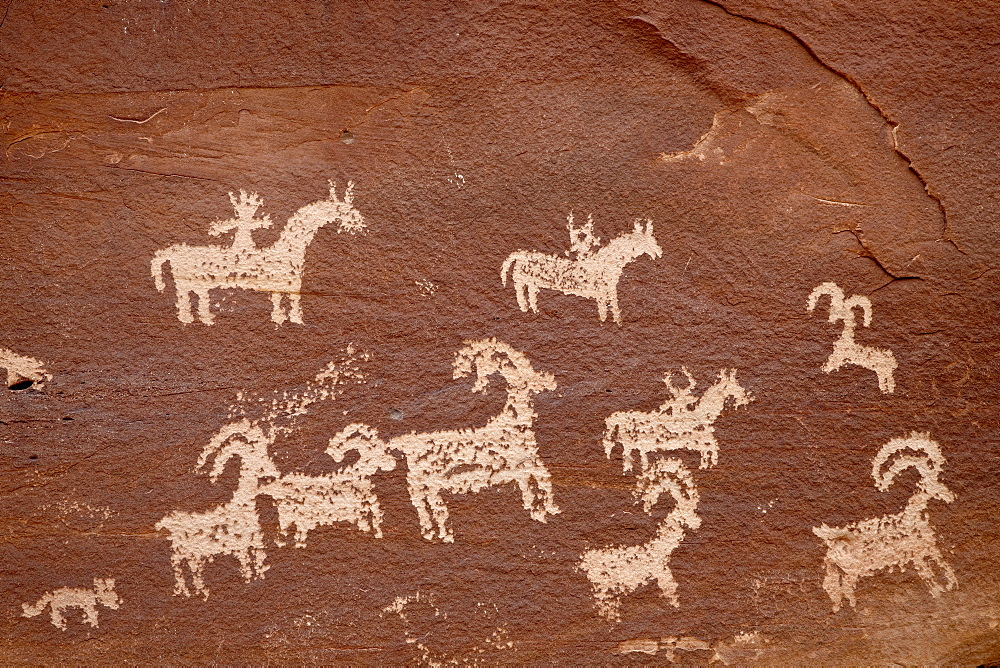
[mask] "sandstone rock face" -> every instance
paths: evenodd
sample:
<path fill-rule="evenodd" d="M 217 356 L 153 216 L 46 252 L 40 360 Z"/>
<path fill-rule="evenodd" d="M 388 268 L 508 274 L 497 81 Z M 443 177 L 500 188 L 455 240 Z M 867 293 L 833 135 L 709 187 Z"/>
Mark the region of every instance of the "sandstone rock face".
<path fill-rule="evenodd" d="M 652 0 L 556 3 L 67 1 L 9 1 L 0 19 L 0 361 L 7 383 L 0 392 L 0 620 L 4 661 L 417 663 L 976 664 L 1000 661 L 1000 493 L 998 291 L 998 9 L 996 3 Z"/>

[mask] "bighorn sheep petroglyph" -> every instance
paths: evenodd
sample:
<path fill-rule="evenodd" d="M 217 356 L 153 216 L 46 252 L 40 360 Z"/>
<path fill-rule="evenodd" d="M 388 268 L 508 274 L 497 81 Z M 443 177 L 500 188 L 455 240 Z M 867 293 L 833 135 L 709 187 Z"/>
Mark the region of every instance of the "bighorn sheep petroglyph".
<path fill-rule="evenodd" d="M 270 457 L 269 449 L 278 435 L 290 433 L 293 429 L 286 423 L 303 415 L 311 404 L 336 396 L 347 379 L 362 379 L 356 366 L 354 349 L 349 346 L 343 361 L 329 363 L 302 391 L 284 392 L 268 403 L 262 398 L 240 408 L 244 411 L 263 405 L 265 413 L 254 421 L 244 416 L 224 426 L 202 451 L 195 469 L 204 470 L 211 457 L 215 459 L 209 473 L 212 481 L 217 481 L 229 460 L 238 456 L 240 463 L 239 479 L 232 498 L 226 503 L 204 512 L 174 511 L 159 521 L 155 528 L 167 531 L 172 547 L 172 563 L 175 579 L 175 595 L 191 596 L 192 591 L 187 582 L 187 572 L 190 573 L 194 593 L 207 598 L 209 591 L 204 582 L 204 567 L 220 556 L 233 556 L 239 561 L 241 574 L 246 582 L 262 578 L 267 569 L 265 548 L 256 501 L 258 496 L 265 494 L 274 495 L 283 531 L 295 523 L 302 541 L 309 529 L 317 525 L 345 519 L 342 514 L 328 521 L 318 515 L 322 507 L 310 515 L 303 509 L 292 509 L 299 498 L 310 501 L 318 490 L 297 486 L 309 477 L 291 473 L 282 485 L 275 482 L 284 478 Z M 366 443 L 377 435 L 346 430 L 331 440 L 331 453 L 335 459 L 355 447 L 364 455 Z M 358 475 L 368 470 L 370 463 L 359 462 L 344 469 Z M 359 489 L 361 493 L 370 488 L 361 480 Z M 327 489 L 327 496 L 336 496 L 336 490 Z M 318 484 L 330 484 L 331 478 Z"/>
<path fill-rule="evenodd" d="M 334 185 L 331 181 L 329 197 L 302 207 L 288 220 L 276 242 L 268 248 L 255 248 L 251 235 L 252 230 L 271 226 L 270 218 L 253 218 L 262 201 L 255 192 L 249 195 L 243 190 L 238 197 L 229 194 L 236 213 L 236 219 L 215 222 L 209 231 L 213 236 L 237 230 L 231 246 L 193 246 L 177 244 L 156 252 L 151 263 L 151 271 L 158 291 L 164 291 L 163 265 L 168 262 L 175 282 L 178 317 L 182 323 L 194 322 L 190 293 L 198 297 L 197 318 L 206 324 L 213 324 L 214 316 L 210 310 L 210 291 L 216 289 L 245 289 L 270 293 L 272 305 L 271 320 L 280 325 L 287 319 L 294 323 L 302 324 L 300 300 L 303 267 L 307 248 L 320 228 L 335 221 L 339 222 L 338 232 L 356 233 L 366 228 L 363 217 L 353 205 L 353 182 L 349 182 L 343 200 L 338 199 Z M 284 309 L 282 302 L 287 295 L 288 307 Z"/>
<path fill-rule="evenodd" d="M 830 527 L 824 524 L 812 530 L 829 547 L 825 559 L 826 574 L 823 586 L 832 600 L 834 612 L 839 611 L 843 597 L 854 607 L 856 602 L 854 592 L 858 580 L 886 569 L 898 568 L 903 572 L 910 564 L 927 586 L 932 596 L 937 597 L 945 590 L 951 590 L 957 583 L 953 569 L 943 558 L 937 546 L 937 540 L 926 510 L 929 501 L 937 499 L 950 504 L 955 497 L 939 479 L 945 460 L 939 445 L 926 433 L 912 432 L 904 438 L 894 438 L 880 449 L 873 461 L 872 475 L 879 490 L 886 491 L 900 472 L 912 466 L 920 475 L 916 490 L 901 513 L 861 521 L 842 527 Z M 944 580 L 942 585 L 933 569 L 934 565 L 940 570 Z M 899 454 L 907 450 L 920 454 Z"/>
<path fill-rule="evenodd" d="M 674 498 L 675 506 L 658 527 L 655 537 L 647 543 L 631 546 L 617 546 L 588 550 L 583 554 L 579 567 L 587 576 L 593 586 L 598 612 L 608 620 L 620 620 L 620 599 L 649 583 L 656 583 L 662 594 L 674 607 L 678 607 L 677 584 L 669 567 L 670 557 L 683 539 L 687 528 L 697 529 L 702 522 L 696 512 L 699 496 L 691 475 L 679 458 L 659 458 L 639 476 L 637 494 L 641 500 L 645 511 L 649 512 L 658 501 L 661 494 L 666 491 Z"/>
<path fill-rule="evenodd" d="M 575 258 L 565 258 L 533 251 L 518 250 L 507 257 L 501 268 L 502 284 L 506 287 L 508 272 L 513 281 L 520 310 L 538 312 L 537 295 L 541 288 L 557 290 L 566 294 L 596 300 L 600 320 L 605 322 L 609 305 L 614 322 L 621 324 L 621 316 L 618 301 L 617 286 L 625 266 L 643 254 L 655 259 L 661 257 L 662 250 L 653 236 L 652 222 L 647 218 L 644 228 L 640 221 L 635 222 L 633 230 L 622 234 L 603 247 L 594 250 L 601 240 L 593 237 L 593 220 L 588 218 L 588 224 L 581 228 L 574 227 L 571 213 L 568 218 L 568 228 L 570 232 L 571 249 L 567 254 L 576 254 Z"/>
<path fill-rule="evenodd" d="M 51 374 L 47 373 L 42 363 L 36 359 L 18 354 L 6 348 L 0 348 L 0 367 L 5 368 L 7 387 L 15 389 L 23 389 L 21 385 L 28 386 L 35 384 L 40 385 L 44 382 L 51 379 Z"/>
<path fill-rule="evenodd" d="M 59 629 L 66 630 L 67 626 L 64 614 L 67 609 L 78 608 L 83 612 L 83 622 L 93 627 L 98 627 L 98 604 L 117 611 L 122 601 L 115 591 L 115 579 L 94 578 L 94 588 L 76 587 L 61 587 L 45 594 L 34 604 L 22 603 L 23 617 L 33 617 L 41 614 L 49 606 L 51 623 Z"/>
<path fill-rule="evenodd" d="M 276 479 L 280 474 L 269 457 L 268 448 L 274 438 L 259 426 L 246 419 L 224 426 L 201 453 L 196 469 L 202 470 L 213 455 L 215 459 L 209 474 L 213 482 L 217 480 L 231 457 L 239 456 L 241 469 L 236 489 L 228 502 L 204 512 L 173 511 L 156 523 L 156 530 L 167 530 L 173 548 L 171 560 L 175 578 L 174 594 L 192 596 L 185 573 L 185 566 L 190 573 L 194 592 L 207 599 L 210 592 L 204 582 L 204 567 L 220 556 L 231 555 L 239 561 L 241 574 L 246 582 L 261 578 L 269 567 L 264 562 L 266 555 L 256 502 L 261 480 Z"/>
<path fill-rule="evenodd" d="M 628 411 L 615 413 L 607 418 L 603 445 L 608 458 L 619 442 L 623 448 L 623 474 L 632 471 L 638 454 L 640 470 L 634 495 L 643 502 L 644 510 L 649 513 L 664 491 L 672 494 L 676 505 L 659 526 L 655 537 L 647 543 L 631 546 L 615 546 L 585 551 L 579 565 L 593 585 L 599 614 L 611 620 L 620 620 L 620 601 L 622 597 L 651 582 L 656 582 L 663 594 L 676 608 L 679 604 L 676 593 L 677 585 L 669 568 L 670 556 L 683 540 L 686 528 L 697 529 L 701 521 L 695 512 L 699 498 L 692 476 L 680 458 L 650 457 L 656 453 L 680 450 L 691 450 L 700 454 L 700 468 L 707 468 L 717 463 L 718 445 L 714 435 L 714 423 L 727 405 L 736 408 L 747 405 L 754 397 L 737 382 L 735 369 L 720 369 L 717 380 L 698 397 L 693 394 L 696 383 L 686 368 L 682 368 L 688 386 L 680 387 L 672 385 L 672 374 L 667 373 L 663 379 L 673 397 L 651 412 Z"/>
<path fill-rule="evenodd" d="M 603 443 L 606 454 L 609 458 L 615 446 L 620 443 L 623 448 L 623 472 L 631 472 L 635 457 L 638 453 L 643 471 L 648 464 L 648 456 L 651 451 L 662 450 L 691 449 L 701 454 L 700 469 L 717 463 L 718 445 L 714 435 L 714 422 L 728 405 L 736 408 L 747 405 L 754 397 L 736 381 L 736 369 L 720 370 L 717 381 L 698 398 L 693 393 L 696 383 L 687 369 L 681 368 L 687 380 L 687 387 L 677 387 L 672 384 L 673 374 L 667 373 L 663 379 L 673 397 L 651 412 L 629 411 L 616 412 L 605 420 L 606 427 Z"/>
<path fill-rule="evenodd" d="M 376 496 L 371 478 L 377 471 L 392 471 L 396 465 L 396 460 L 373 428 L 359 424 L 351 424 L 330 439 L 327 453 L 337 462 L 343 461 L 346 455 L 353 450 L 359 452 L 357 462 L 325 475 L 313 476 L 300 473 L 288 473 L 260 487 L 259 494 L 272 497 L 276 505 L 281 533 L 288 539 L 292 531 L 291 526 L 295 527 L 294 543 L 295 547 L 304 547 L 308 532 L 317 527 L 343 522 L 355 523 L 361 531 L 374 533 L 375 537 L 382 537 L 381 526 L 383 515 Z"/>
<path fill-rule="evenodd" d="M 408 466 L 407 482 L 412 503 L 417 511 L 423 537 L 433 540 L 435 525 L 439 539 L 453 543 L 454 535 L 447 523 L 449 512 L 440 493 L 465 494 L 512 482 L 517 484 L 521 492 L 523 506 L 534 520 L 545 522 L 548 515 L 560 512 L 553 502 L 550 476 L 539 455 L 532 426 L 536 417 L 533 406 L 533 395 L 556 388 L 553 375 L 534 370 L 527 357 L 507 344 L 493 339 L 466 342 L 456 354 L 453 375 L 455 379 L 477 374 L 473 392 L 485 391 L 492 374 L 499 373 L 507 383 L 507 400 L 501 412 L 481 427 L 423 433 L 412 433 L 392 438 L 387 445 L 390 450 L 403 452 Z"/>
<path fill-rule="evenodd" d="M 825 373 L 836 371 L 845 365 L 852 364 L 866 368 L 876 373 L 880 390 L 884 393 L 894 393 L 895 384 L 893 373 L 898 365 L 891 350 L 866 346 L 857 343 L 854 339 L 856 325 L 854 309 L 860 308 L 863 315 L 863 325 L 867 327 L 871 325 L 872 311 L 871 301 L 866 297 L 858 295 L 846 298 L 841 288 L 833 282 L 825 282 L 815 288 L 809 296 L 807 312 L 814 311 L 821 296 L 829 295 L 831 300 L 829 315 L 829 322 L 843 321 L 844 325 L 841 335 L 834 343 L 833 351 L 822 368 Z"/>

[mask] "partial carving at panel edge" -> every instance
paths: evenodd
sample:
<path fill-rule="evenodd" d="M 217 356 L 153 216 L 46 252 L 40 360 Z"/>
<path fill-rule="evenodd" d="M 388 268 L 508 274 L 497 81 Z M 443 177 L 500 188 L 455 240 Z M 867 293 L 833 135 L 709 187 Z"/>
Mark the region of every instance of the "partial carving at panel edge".
<path fill-rule="evenodd" d="M 939 551 L 935 534 L 926 509 L 929 502 L 936 499 L 948 503 L 954 502 L 954 495 L 939 479 L 945 460 L 938 443 L 932 440 L 928 433 L 912 432 L 905 437 L 892 439 L 881 448 L 873 460 L 872 475 L 878 490 L 887 491 L 898 474 L 908 468 L 914 468 L 920 476 L 914 492 L 901 512 L 891 515 L 859 521 L 842 527 L 819 526 L 812 531 L 826 543 L 828 549 L 824 562 L 827 573 L 823 583 L 837 613 L 845 597 L 853 609 L 856 603 L 854 592 L 859 579 L 875 575 L 878 571 L 898 569 L 904 571 L 911 566 L 927 586 L 932 596 L 936 597 L 958 585 L 955 573 Z"/>
<path fill-rule="evenodd" d="M 654 259 L 661 257 L 662 250 L 653 236 L 652 222 L 647 218 L 644 227 L 641 221 L 636 221 L 633 230 L 623 233 L 602 247 L 599 239 L 593 236 L 593 221 L 590 216 L 586 225 L 575 228 L 571 212 L 567 225 L 570 235 L 571 249 L 565 252 L 568 258 L 532 251 L 519 250 L 509 255 L 501 267 L 501 282 L 506 287 L 509 274 L 514 286 L 518 305 L 522 312 L 538 312 L 537 299 L 539 291 L 543 288 L 595 300 L 600 320 L 606 321 L 609 307 L 614 322 L 621 324 L 621 314 L 618 299 L 618 284 L 625 266 L 645 254 Z"/>
<path fill-rule="evenodd" d="M 62 630 L 67 630 L 66 611 L 70 609 L 79 609 L 83 616 L 82 622 L 98 628 L 98 605 L 115 610 L 119 609 L 122 601 L 115 591 L 115 579 L 95 578 L 93 588 L 77 587 L 62 587 L 46 593 L 33 604 L 23 603 L 23 617 L 34 617 L 43 613 L 47 607 L 50 611 L 50 620 L 53 625 Z"/>
<path fill-rule="evenodd" d="M 14 390 L 25 389 L 32 386 L 41 387 L 44 382 L 51 380 L 52 376 L 47 372 L 43 363 L 36 359 L 18 354 L 6 348 L 0 348 L 0 368 L 5 369 L 7 387 Z"/>
<path fill-rule="evenodd" d="M 815 310 L 820 298 L 825 295 L 830 296 L 829 322 L 834 323 L 840 321 L 844 323 L 841 335 L 834 343 L 833 351 L 822 368 L 827 373 L 835 371 L 846 365 L 857 365 L 868 369 L 876 373 L 880 390 L 884 393 L 893 393 L 895 388 L 894 371 L 897 367 L 896 359 L 890 350 L 867 346 L 857 343 L 854 339 L 856 324 L 854 309 L 860 309 L 863 316 L 862 324 L 866 327 L 870 326 L 872 317 L 872 303 L 867 297 L 856 295 L 846 299 L 842 289 L 834 282 L 825 282 L 815 288 L 808 298 L 807 312 Z"/>
<path fill-rule="evenodd" d="M 307 248 L 320 228 L 334 222 L 339 223 L 337 232 L 362 233 L 366 228 L 363 216 L 353 205 L 353 182 L 349 182 L 343 198 L 339 200 L 331 181 L 329 197 L 302 207 L 290 217 L 276 242 L 268 248 L 257 248 L 252 239 L 252 230 L 272 227 L 270 217 L 255 218 L 256 212 L 264 201 L 256 194 L 240 191 L 239 196 L 229 193 L 236 215 L 232 219 L 214 222 L 208 232 L 214 236 L 235 232 L 231 245 L 190 246 L 182 243 L 157 251 L 151 261 L 151 271 L 157 289 L 161 292 L 165 290 L 164 267 L 168 262 L 175 285 L 178 317 L 182 323 L 191 323 L 196 319 L 211 326 L 215 317 L 210 308 L 210 292 L 217 289 L 244 289 L 270 293 L 272 303 L 271 320 L 279 325 L 288 320 L 299 325 L 303 322 L 300 300 L 303 267 Z M 193 313 L 191 294 L 197 297 L 197 311 Z"/>
<path fill-rule="evenodd" d="M 665 491 L 673 498 L 675 505 L 658 527 L 655 537 L 647 543 L 629 546 L 614 546 L 587 550 L 578 564 L 592 584 L 598 612 L 608 620 L 619 621 L 621 599 L 645 585 L 655 583 L 672 606 L 678 607 L 677 584 L 669 567 L 670 555 L 681 544 L 687 529 L 697 529 L 702 522 L 696 512 L 699 496 L 691 473 L 678 457 L 650 457 L 651 453 L 686 449 L 699 453 L 701 469 L 716 464 L 718 449 L 713 424 L 727 405 L 736 408 L 747 405 L 754 397 L 736 381 L 735 370 L 721 370 L 715 383 L 704 391 L 700 399 L 693 394 L 695 383 L 690 373 L 683 369 L 688 382 L 687 387 L 674 387 L 670 373 L 664 379 L 673 397 L 651 412 L 630 411 L 615 413 L 607 418 L 604 445 L 608 458 L 618 443 L 623 447 L 623 472 L 632 471 L 637 455 L 640 469 L 634 494 L 642 502 L 644 510 L 649 514 Z"/>

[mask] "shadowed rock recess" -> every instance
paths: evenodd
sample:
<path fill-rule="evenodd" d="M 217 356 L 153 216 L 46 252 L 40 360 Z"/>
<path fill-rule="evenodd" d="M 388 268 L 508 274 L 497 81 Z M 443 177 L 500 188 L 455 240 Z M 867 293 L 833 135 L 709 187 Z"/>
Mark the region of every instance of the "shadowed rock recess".
<path fill-rule="evenodd" d="M 0 502 L 0 657 L 6 663 L 304 663 L 358 665 L 670 665 L 972 665 L 1000 663 L 1000 179 L 999 4 L 888 0 L 611 0 L 559 2 L 417 1 L 0 0 Z"/>

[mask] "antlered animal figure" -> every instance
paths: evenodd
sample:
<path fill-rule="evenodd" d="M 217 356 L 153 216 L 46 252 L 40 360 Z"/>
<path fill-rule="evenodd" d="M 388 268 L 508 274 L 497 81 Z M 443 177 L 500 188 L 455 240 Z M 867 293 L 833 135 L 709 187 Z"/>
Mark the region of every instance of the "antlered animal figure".
<path fill-rule="evenodd" d="M 672 374 L 668 373 L 663 377 L 672 397 L 651 412 L 629 411 L 616 412 L 607 418 L 603 443 L 606 454 L 609 458 L 615 446 L 620 443 L 623 448 L 623 471 L 631 472 L 637 454 L 643 470 L 648 466 L 649 452 L 661 450 L 691 449 L 701 454 L 700 469 L 717 463 L 718 444 L 714 435 L 714 422 L 728 405 L 736 408 L 747 405 L 753 398 L 752 394 L 743 388 L 736 379 L 736 369 L 721 369 L 715 383 L 704 391 L 700 398 L 693 394 L 696 383 L 687 369 L 681 368 L 688 382 L 687 387 L 677 387 L 672 384 Z"/>
<path fill-rule="evenodd" d="M 858 580 L 884 570 L 898 568 L 903 571 L 912 566 L 927 586 L 932 596 L 937 597 L 944 591 L 952 589 L 957 583 L 954 571 L 941 555 L 926 509 L 929 502 L 936 499 L 950 504 L 955 497 L 939 479 L 945 460 L 939 445 L 926 433 L 911 432 L 906 438 L 894 438 L 880 449 L 873 461 L 872 474 L 878 489 L 886 492 L 900 472 L 912 466 L 920 475 L 916 490 L 901 513 L 861 521 L 842 527 L 830 527 L 824 524 L 812 531 L 826 543 L 828 550 L 824 561 L 826 569 L 824 588 L 832 600 L 834 613 L 839 610 L 845 597 L 853 608 L 856 602 L 854 593 Z M 943 582 L 938 577 L 933 568 L 939 569 Z"/>
<path fill-rule="evenodd" d="M 551 478 L 538 453 L 533 427 L 536 416 L 533 406 L 533 395 L 556 388 L 556 382 L 551 374 L 534 370 L 527 357 L 507 344 L 494 339 L 469 341 L 457 352 L 454 363 L 454 378 L 477 374 L 473 391 L 484 391 L 492 374 L 499 373 L 507 383 L 507 400 L 501 412 L 483 426 L 427 433 L 412 433 L 392 438 L 386 446 L 391 450 L 403 452 L 408 466 L 407 482 L 412 503 L 417 511 L 423 537 L 433 540 L 436 526 L 438 539 L 453 543 L 454 535 L 447 523 L 448 510 L 441 495 L 443 491 L 455 494 L 475 493 L 489 487 L 514 482 L 521 491 L 523 506 L 534 520 L 546 522 L 546 516 L 560 512 L 552 499 Z"/>
<path fill-rule="evenodd" d="M 543 288 L 595 300 L 600 320 L 605 322 L 609 306 L 614 321 L 621 325 L 621 315 L 618 300 L 617 286 L 625 266 L 644 254 L 654 259 L 661 257 L 662 252 L 653 235 L 652 221 L 647 220 L 644 228 L 637 220 L 632 231 L 624 233 L 596 251 L 591 248 L 600 241 L 592 236 L 592 222 L 582 229 L 573 227 L 571 213 L 568 225 L 576 258 L 570 259 L 534 251 L 519 250 L 508 256 L 501 268 L 502 284 L 506 286 L 509 272 L 515 288 L 518 306 L 522 312 L 538 312 L 537 299 L 539 290 Z"/>
<path fill-rule="evenodd" d="M 233 220 L 216 222 L 210 230 L 213 235 L 237 230 L 232 246 L 193 246 L 177 244 L 156 252 L 151 263 L 151 271 L 158 291 L 164 291 L 163 266 L 169 262 L 175 284 L 178 316 L 182 323 L 194 322 L 190 294 L 198 296 L 197 318 L 206 324 L 213 324 L 214 316 L 209 309 L 210 291 L 217 289 L 246 289 L 270 293 L 272 304 L 271 320 L 279 325 L 288 320 L 299 324 L 303 323 L 300 302 L 302 275 L 306 250 L 319 229 L 332 222 L 339 222 L 338 232 L 356 233 L 366 228 L 363 217 L 353 205 L 353 182 L 349 182 L 343 200 L 338 199 L 334 185 L 331 181 L 329 197 L 302 207 L 289 219 L 276 242 L 268 248 L 255 248 L 250 235 L 252 229 L 271 226 L 269 218 L 255 219 L 254 214 L 262 202 L 255 192 L 249 195 L 241 191 L 239 198 L 229 193 L 238 217 Z M 287 308 L 282 305 L 285 296 L 288 302 Z"/>
<path fill-rule="evenodd" d="M 41 614 L 46 607 L 50 608 L 51 624 L 65 631 L 67 626 L 64 614 L 69 608 L 79 608 L 83 614 L 83 622 L 93 627 L 98 627 L 98 604 L 117 611 L 122 601 L 115 591 L 115 579 L 94 578 L 94 588 L 76 587 L 61 587 L 45 594 L 34 604 L 22 603 L 23 617 L 33 617 Z"/>
<path fill-rule="evenodd" d="M 337 462 L 341 462 L 350 451 L 358 452 L 357 461 L 334 472 L 317 476 L 298 473 L 288 473 L 260 488 L 259 494 L 270 496 L 276 504 L 280 529 L 287 541 L 295 527 L 294 543 L 295 547 L 304 547 L 308 532 L 317 527 L 343 522 L 355 523 L 361 531 L 374 533 L 375 537 L 382 538 L 381 525 L 383 516 L 371 478 L 377 471 L 392 471 L 396 465 L 395 458 L 373 428 L 359 424 L 351 424 L 330 439 L 327 453 Z"/>
<path fill-rule="evenodd" d="M 827 373 L 835 371 L 846 365 L 853 364 L 869 369 L 876 373 L 880 390 L 884 393 L 894 393 L 895 384 L 893 373 L 898 366 L 893 353 L 889 350 L 858 344 L 854 339 L 856 324 L 854 313 L 855 308 L 861 309 L 863 316 L 863 325 L 867 327 L 871 325 L 872 311 L 871 301 L 866 297 L 858 295 L 846 298 L 841 288 L 833 282 L 825 282 L 815 288 L 809 296 L 807 312 L 814 311 L 821 296 L 827 295 L 831 298 L 829 322 L 843 321 L 844 325 L 841 335 L 834 343 L 833 351 L 822 368 Z"/>

